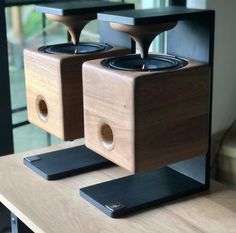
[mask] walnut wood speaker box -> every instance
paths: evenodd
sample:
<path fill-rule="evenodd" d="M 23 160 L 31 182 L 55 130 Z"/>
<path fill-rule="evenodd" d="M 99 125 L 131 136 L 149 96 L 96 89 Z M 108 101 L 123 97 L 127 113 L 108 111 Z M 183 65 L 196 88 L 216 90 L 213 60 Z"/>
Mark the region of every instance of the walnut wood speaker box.
<path fill-rule="evenodd" d="M 113 37 L 113 31 L 106 29 L 106 25 L 99 29 L 100 36 L 100 42 L 79 42 L 81 31 L 88 22 L 97 18 L 97 13 L 102 11 L 111 10 L 133 9 L 134 5 L 130 4 L 117 3 L 105 1 L 73 1 L 64 3 L 54 3 L 37 6 L 36 9 L 40 12 L 46 14 L 47 18 L 58 22 L 64 24 L 71 36 L 72 42 L 44 46 L 40 48 L 28 49 L 24 50 L 25 73 L 27 102 L 28 118 L 31 123 L 54 135 L 63 140 L 72 140 L 84 137 L 83 112 L 82 75 L 82 66 L 83 62 L 99 58 L 124 55 L 130 52 L 130 46 L 131 40 L 122 35 L 116 33 L 117 39 L 121 41 L 120 45 L 110 43 L 111 39 L 105 40 L 101 38 Z"/>
<path fill-rule="evenodd" d="M 25 72 L 26 86 L 27 102 L 28 118 L 31 123 L 64 140 L 71 140 L 83 137 L 84 133 L 83 120 L 83 106 L 82 83 L 82 66 L 83 62 L 93 59 L 127 54 L 130 50 L 129 49 L 115 48 L 110 48 L 106 50 L 94 53 L 74 54 L 51 54 L 39 49 L 25 49 L 24 54 Z"/>
<path fill-rule="evenodd" d="M 129 56 L 118 58 L 116 63 L 116 59 L 98 60 L 86 62 L 83 66 L 83 82 L 85 129 L 85 136 L 86 146 L 91 149 L 102 155 L 108 159 L 132 172 L 137 172 L 144 171 L 159 167 L 206 153 L 208 150 L 209 106 L 209 66 L 205 64 L 190 60 L 185 60 L 179 59 L 180 64 L 173 68 L 155 71 L 146 70 L 142 67 L 132 71 L 119 69 L 119 63 L 123 65 L 129 64 Z M 169 59 L 173 62 L 177 58 L 170 56 L 155 55 L 162 59 Z M 110 68 L 117 65 L 116 69 Z M 137 64 L 133 65 L 137 68 Z"/>

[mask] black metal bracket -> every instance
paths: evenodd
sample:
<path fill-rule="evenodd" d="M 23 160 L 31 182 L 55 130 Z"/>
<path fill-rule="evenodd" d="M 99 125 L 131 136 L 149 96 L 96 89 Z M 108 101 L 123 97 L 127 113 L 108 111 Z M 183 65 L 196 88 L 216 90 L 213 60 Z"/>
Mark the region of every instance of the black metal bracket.
<path fill-rule="evenodd" d="M 33 233 L 33 231 L 31 230 L 18 218 L 17 217 L 15 214 L 11 213 L 11 232 L 14 233 Z"/>
<path fill-rule="evenodd" d="M 107 215 L 113 218 L 117 218 L 135 211 L 172 200 L 201 191 L 206 189 L 206 186 L 202 183 L 179 172 L 169 167 L 165 167 L 160 169 L 152 171 L 129 176 L 83 188 L 80 191 L 80 195 Z"/>
<path fill-rule="evenodd" d="M 199 10 L 176 7 L 162 9 L 134 10 L 100 13 L 98 17 L 101 21 L 109 22 L 109 21 L 131 25 L 150 24 L 154 24 L 158 22 L 165 22 L 178 21 L 177 26 L 168 32 L 167 41 L 167 53 L 173 55 L 203 62 L 209 65 L 210 69 L 209 109 L 208 150 L 206 154 L 197 156 L 191 159 L 181 161 L 153 171 L 129 176 L 86 187 L 80 190 L 80 195 L 110 217 L 120 217 L 126 214 L 145 208 L 172 200 L 201 191 L 205 190 L 209 188 L 210 174 L 210 149 L 211 127 L 213 66 L 214 30 L 214 20 L 215 18 L 214 11 L 206 10 L 205 11 Z"/>

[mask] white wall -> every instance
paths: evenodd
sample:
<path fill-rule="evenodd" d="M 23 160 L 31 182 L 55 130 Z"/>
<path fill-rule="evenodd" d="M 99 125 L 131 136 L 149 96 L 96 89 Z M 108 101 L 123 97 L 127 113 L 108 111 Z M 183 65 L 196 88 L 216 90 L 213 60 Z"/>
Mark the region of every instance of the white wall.
<path fill-rule="evenodd" d="M 214 63 L 215 67 L 214 72 L 214 81 L 213 104 L 213 128 L 214 132 L 221 130 L 231 125 L 236 117 L 236 25 L 236 16 L 235 12 L 236 8 L 236 0 L 208 0 L 207 5 L 209 9 L 216 9 L 216 18 L 215 41 L 215 52 Z"/>
<path fill-rule="evenodd" d="M 221 131 L 229 127 L 236 118 L 236 13 L 235 15 L 236 7 L 236 0 L 188 0 L 187 7 L 198 8 L 205 9 L 203 8 L 214 9 L 216 12 L 215 43 L 214 69 L 213 102 L 213 133 Z"/>

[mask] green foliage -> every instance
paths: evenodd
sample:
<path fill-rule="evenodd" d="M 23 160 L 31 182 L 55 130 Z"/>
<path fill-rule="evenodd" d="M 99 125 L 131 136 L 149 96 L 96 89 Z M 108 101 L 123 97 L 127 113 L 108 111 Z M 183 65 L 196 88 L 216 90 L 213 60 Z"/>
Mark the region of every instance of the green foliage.
<path fill-rule="evenodd" d="M 33 12 L 27 19 L 23 26 L 24 34 L 24 38 L 27 38 L 42 31 L 42 15 L 39 13 Z M 48 20 L 46 20 L 46 24 L 47 26 L 51 24 L 52 22 Z"/>
<path fill-rule="evenodd" d="M 26 22 L 23 26 L 24 33 L 24 37 L 27 38 L 38 32 L 40 32 L 42 29 L 42 19 L 41 14 L 37 13 L 35 13 L 35 12 L 31 14 L 28 18 Z"/>

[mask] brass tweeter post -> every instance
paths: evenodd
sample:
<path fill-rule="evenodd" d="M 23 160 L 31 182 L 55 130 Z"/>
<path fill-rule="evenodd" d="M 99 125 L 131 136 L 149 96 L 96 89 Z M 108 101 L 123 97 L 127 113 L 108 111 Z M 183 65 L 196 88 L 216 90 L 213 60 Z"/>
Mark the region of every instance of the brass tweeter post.
<path fill-rule="evenodd" d="M 96 19 L 96 14 L 93 13 L 94 14 L 71 15 L 73 16 L 63 16 L 48 14 L 46 14 L 47 18 L 48 18 L 57 22 L 59 22 L 65 25 L 69 33 L 70 33 L 73 44 L 77 45 L 79 42 L 80 35 L 82 30 L 86 24 L 90 21 L 94 19 Z"/>
<path fill-rule="evenodd" d="M 140 49 L 141 53 L 141 57 L 144 59 L 147 58 L 150 45 L 155 37 L 162 32 L 169 30 L 176 26 L 177 22 L 160 23 L 148 25 L 128 25 L 117 23 L 111 22 L 110 24 L 113 29 L 129 34 L 135 41 L 138 45 Z"/>

